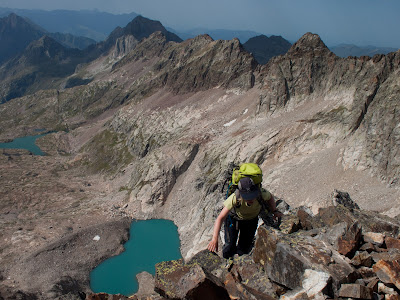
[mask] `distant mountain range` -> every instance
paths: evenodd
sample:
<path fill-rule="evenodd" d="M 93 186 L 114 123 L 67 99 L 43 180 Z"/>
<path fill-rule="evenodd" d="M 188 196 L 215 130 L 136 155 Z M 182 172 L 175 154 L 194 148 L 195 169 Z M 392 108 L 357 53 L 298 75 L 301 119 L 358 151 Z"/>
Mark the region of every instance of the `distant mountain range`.
<path fill-rule="evenodd" d="M 198 28 L 186 31 L 181 31 L 170 28 L 167 29 L 172 32 L 173 32 L 179 36 L 184 40 L 198 36 L 198 35 L 207 34 L 215 40 L 230 40 L 234 38 L 238 38 L 242 44 L 248 41 L 251 38 L 262 34 L 254 31 L 234 30 L 216 29 Z"/>
<path fill-rule="evenodd" d="M 67 78 L 74 73 L 78 65 L 90 62 L 103 55 L 108 55 L 110 50 L 113 49 L 115 58 L 126 55 L 141 40 L 148 37 L 154 32 L 159 31 L 165 36 L 167 41 L 183 42 L 181 38 L 176 34 L 169 31 L 158 21 L 154 21 L 138 15 L 124 27 L 116 26 L 105 40 L 97 42 L 86 37 L 77 37 L 69 33 L 51 33 L 26 17 L 21 17 L 13 13 L 0 19 L 0 102 L 5 102 L 13 98 L 29 94 L 41 89 L 72 87 L 90 82 L 89 78 L 77 78 L 66 82 Z M 272 36 L 258 35 L 247 40 L 242 46 L 247 52 L 251 53 L 259 64 L 266 64 L 272 57 L 285 54 L 291 46 L 290 42 L 279 36 Z M 348 45 L 344 45 L 330 49 L 339 56 L 350 56 L 373 55 L 379 53 L 385 54 L 397 49 L 385 48 L 364 48 Z M 243 39 L 255 32 L 217 30 L 211 31 L 213 40 L 231 39 L 236 35 Z M 104 13 L 98 13 L 98 22 L 102 21 L 101 17 Z M 71 12 L 63 11 L 56 11 L 60 14 L 64 13 L 71 15 Z M 90 13 L 96 16 L 96 11 Z"/>
<path fill-rule="evenodd" d="M 369 56 L 371 57 L 377 54 L 387 54 L 391 52 L 395 52 L 399 49 L 387 47 L 380 47 L 370 46 L 360 47 L 355 45 L 349 44 L 341 44 L 341 45 L 330 47 L 330 50 L 336 54 L 337 56 L 344 57 L 353 56 L 357 57 L 364 56 Z"/>
<path fill-rule="evenodd" d="M 12 13 L 7 17 L 0 19 L 0 64 L 22 51 L 32 42 L 39 39 L 45 35 L 53 38 L 65 47 L 83 49 L 96 42 L 95 41 L 85 37 L 78 37 L 70 34 L 52 33 L 47 31 L 30 20 L 19 16 L 13 13 Z"/>
<path fill-rule="evenodd" d="M 53 32 L 68 33 L 77 36 L 83 36 L 98 41 L 104 41 L 112 31 L 117 27 L 124 27 L 135 18 L 139 14 L 133 13 L 116 15 L 104 12 L 94 11 L 80 11 L 58 10 L 51 11 L 18 9 L 0 8 L 0 17 L 5 17 L 12 13 L 28 18 L 49 32 Z"/>

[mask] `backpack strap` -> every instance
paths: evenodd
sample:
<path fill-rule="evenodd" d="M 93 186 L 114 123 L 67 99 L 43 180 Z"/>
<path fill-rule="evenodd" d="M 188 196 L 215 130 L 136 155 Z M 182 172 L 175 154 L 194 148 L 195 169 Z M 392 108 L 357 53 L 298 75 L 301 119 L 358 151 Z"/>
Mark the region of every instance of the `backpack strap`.
<path fill-rule="evenodd" d="M 236 208 L 240 208 L 242 204 L 242 203 L 239 191 L 237 188 L 235 191 L 236 201 L 235 209 Z"/>
<path fill-rule="evenodd" d="M 241 197 L 238 189 L 235 190 L 236 203 L 234 207 L 233 206 L 233 211 L 231 211 L 232 217 L 237 219 L 237 215 L 236 210 L 240 208 L 242 204 L 243 200 L 242 202 Z M 268 206 L 266 202 L 262 197 L 261 189 L 260 188 L 260 193 L 256 200 L 259 204 L 261 206 L 260 213 L 261 213 L 266 210 L 269 211 Z"/>

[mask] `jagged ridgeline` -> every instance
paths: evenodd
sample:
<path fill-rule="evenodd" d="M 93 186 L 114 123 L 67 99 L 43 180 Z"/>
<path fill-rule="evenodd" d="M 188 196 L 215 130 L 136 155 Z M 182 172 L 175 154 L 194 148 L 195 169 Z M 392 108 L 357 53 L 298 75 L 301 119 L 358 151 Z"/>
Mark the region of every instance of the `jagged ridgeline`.
<path fill-rule="evenodd" d="M 396 247 L 387 247 L 398 242 L 398 221 L 364 211 L 378 211 L 394 217 L 400 213 L 399 198 L 399 74 L 400 52 L 360 58 L 341 58 L 330 52 L 318 35 L 306 33 L 284 54 L 272 58 L 263 66 L 236 40 L 214 40 L 205 34 L 182 42 L 168 32 L 159 23 L 138 16 L 125 28 L 117 28 L 107 39 L 72 56 L 47 36 L 28 46 L 23 53 L 4 64 L 1 69 L 2 99 L 10 100 L 0 106 L 0 139 L 31 134 L 38 128 L 53 132 L 37 142 L 49 155 L 39 158 L 15 152 L 3 152 L 1 164 L 9 171 L 2 175 L 1 212 L 10 220 L 4 223 L 4 240 L 15 242 L 1 245 L 2 297 L 13 297 L 19 294 L 52 299 L 68 295 L 75 299 L 90 291 L 87 274 L 102 260 L 121 251 L 121 243 L 126 240 L 127 217 L 136 219 L 163 218 L 173 220 L 178 227 L 184 261 L 174 262 L 177 269 L 190 271 L 204 282 L 211 282 L 215 292 L 222 297 L 229 295 L 245 299 L 261 299 L 302 293 L 302 297 L 312 297 L 303 280 L 306 276 L 326 278 L 317 294 L 321 296 L 362 298 L 371 291 L 366 278 L 377 277 L 376 286 L 398 293 L 397 281 L 380 274 L 389 262 L 398 260 Z M 293 223 L 291 232 L 276 232 L 260 228 L 254 254 L 233 265 L 217 279 L 213 272 L 226 262 L 207 253 L 197 253 L 205 248 L 211 237 L 213 224 L 222 204 L 221 188 L 231 163 L 252 162 L 259 164 L 264 174 L 263 186 L 295 208 L 303 205 L 309 207 L 287 216 L 301 219 Z M 359 207 L 344 211 L 328 208 L 332 203 L 329 195 L 335 188 L 346 189 Z M 150 297 L 190 298 L 191 289 L 178 288 L 173 278 L 169 291 L 160 285 L 161 271 L 156 276 L 158 294 Z M 346 258 L 361 261 L 368 251 L 392 252 L 386 258 L 374 259 L 375 267 L 350 264 Z M 358 237 L 354 243 L 361 247 L 341 255 L 336 242 L 353 244 L 349 236 L 354 233 Z M 331 246 L 323 249 L 318 238 L 335 226 L 340 235 L 332 235 Z M 387 244 L 364 246 L 370 236 L 376 234 Z M 294 269 L 283 269 L 269 263 L 269 258 L 289 263 Z M 389 225 L 383 231 L 373 226 L 377 218 L 383 218 Z M 189 259 L 207 256 L 212 266 L 194 263 Z M 340 292 L 344 283 L 358 285 L 350 292 Z M 105 236 L 97 244 L 91 239 L 103 231 Z M 333 224 L 333 211 L 343 218 Z M 35 263 L 38 257 L 44 262 L 55 262 L 41 266 Z M 318 265 L 311 252 L 316 246 Z M 358 279 L 365 279 L 365 288 L 361 287 Z M 46 64 L 51 66 L 52 73 L 45 72 Z M 41 58 L 39 66 L 31 57 Z M 39 275 L 32 283 L 32 273 Z M 299 228 L 309 231 L 300 235 Z M 11 184 L 17 178 L 20 185 Z M 296 277 L 286 279 L 286 273 Z"/>

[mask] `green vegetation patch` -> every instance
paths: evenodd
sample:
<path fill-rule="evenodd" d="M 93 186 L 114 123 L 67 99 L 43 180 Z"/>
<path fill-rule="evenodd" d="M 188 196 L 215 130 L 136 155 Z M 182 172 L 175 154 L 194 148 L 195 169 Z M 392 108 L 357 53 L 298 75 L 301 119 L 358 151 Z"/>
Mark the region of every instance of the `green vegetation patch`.
<path fill-rule="evenodd" d="M 323 112 L 317 113 L 313 119 L 314 121 L 316 120 L 320 120 L 319 122 L 320 124 L 339 123 L 344 123 L 350 114 L 349 110 L 344 106 L 343 107 L 342 105 L 338 107 L 329 111 L 330 112 Z"/>
<path fill-rule="evenodd" d="M 93 172 L 103 172 L 113 174 L 117 173 L 122 168 L 128 165 L 133 160 L 133 156 L 129 151 L 126 145 L 125 137 L 121 134 L 116 133 L 109 130 L 105 130 L 93 138 L 82 150 L 87 153 L 86 159 L 84 160 L 84 164 Z"/>

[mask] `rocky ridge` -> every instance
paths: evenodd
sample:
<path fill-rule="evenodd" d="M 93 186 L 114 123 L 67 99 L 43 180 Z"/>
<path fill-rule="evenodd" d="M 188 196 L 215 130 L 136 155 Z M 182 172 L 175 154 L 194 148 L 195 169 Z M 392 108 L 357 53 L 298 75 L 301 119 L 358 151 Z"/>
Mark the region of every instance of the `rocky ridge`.
<path fill-rule="evenodd" d="M 78 70 L 92 75 L 92 83 L 59 91 L 51 90 L 13 100 L 1 106 L 1 139 L 12 138 L 11 134 L 33 133 L 35 128 L 61 128 L 67 131 L 48 135 L 39 141 L 51 155 L 40 159 L 22 155 L 23 167 L 28 169 L 33 159 L 49 165 L 49 173 L 57 171 L 68 179 L 68 185 L 83 183 L 80 175 L 92 183 L 86 198 L 82 199 L 74 192 L 66 199 L 60 191 L 53 191 L 47 207 L 69 208 L 80 203 L 73 216 L 67 208 L 62 214 L 69 216 L 75 225 L 70 227 L 78 234 L 86 212 L 95 211 L 96 215 L 111 219 L 126 216 L 142 219 L 151 218 L 165 218 L 173 220 L 178 226 L 182 243 L 181 252 L 187 261 L 206 246 L 211 236 L 211 229 L 221 203 L 221 190 L 226 171 L 232 162 L 252 161 L 260 164 L 264 172 L 264 186 L 294 207 L 305 205 L 315 211 L 330 205 L 327 195 L 336 187 L 349 191 L 361 208 L 384 212 L 392 216 L 398 215 L 398 167 L 395 152 L 398 148 L 396 115 L 398 85 L 395 80 L 398 72 L 399 52 L 373 58 L 341 59 L 332 54 L 317 35 L 307 34 L 284 55 L 273 59 L 265 66 L 259 66 L 237 41 L 214 41 L 206 35 L 182 43 L 168 42 L 162 34 L 156 33 L 142 41 L 109 69 L 104 57 Z M 27 260 L 17 260 L 15 249 L 29 253 L 31 249 L 20 239 L 2 255 L 4 277 L 9 278 L 11 264 L 22 269 Z M 11 239 L 22 224 L 22 216 L 33 209 L 32 205 L 24 206 L 22 197 L 14 200 L 21 203 L 10 222 L 5 222 L 4 239 Z M 63 236 L 61 229 L 46 241 L 40 240 L 45 225 L 32 218 L 30 229 L 31 243 L 38 250 Z M 4 164 L 20 166 L 20 156 L 3 154 Z M 31 194 L 31 204 L 45 202 L 36 194 Z M 66 224 L 64 220 L 52 219 L 49 211 L 50 222 Z M 7 216 L 11 213 L 5 204 L 1 213 Z M 24 279 L 13 279 L 17 288 Z M 2 180 L 13 180 L 4 172 Z M 377 117 L 383 114 L 391 117 L 383 120 Z M 350 151 L 357 146 L 363 151 Z M 3 285 L 10 286 L 10 281 L 3 281 Z M 376 140 L 364 140 L 367 135 Z M 104 220 L 89 219 L 94 223 Z M 379 140 L 387 134 L 390 138 Z"/>
<path fill-rule="evenodd" d="M 290 299 L 398 299 L 400 295 L 400 242 L 399 235 L 400 221 L 377 214 L 360 210 L 347 194 L 336 190 L 333 194 L 332 206 L 320 210 L 317 215 L 313 215 L 308 208 L 302 207 L 293 209 L 282 202 L 279 206 L 281 210 L 286 207 L 279 230 L 263 225 L 259 227 L 254 249 L 251 254 L 227 260 L 206 250 L 200 252 L 188 261 L 180 260 L 160 263 L 156 265 L 156 274 L 153 279 L 145 278 L 153 282 L 154 288 L 134 295 L 132 299 Z M 86 299 L 107 299 L 106 294 L 88 295 Z M 122 296 L 113 296 L 117 299 L 128 299 Z"/>

